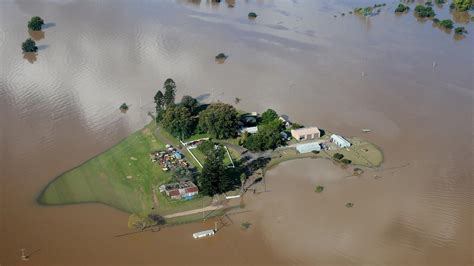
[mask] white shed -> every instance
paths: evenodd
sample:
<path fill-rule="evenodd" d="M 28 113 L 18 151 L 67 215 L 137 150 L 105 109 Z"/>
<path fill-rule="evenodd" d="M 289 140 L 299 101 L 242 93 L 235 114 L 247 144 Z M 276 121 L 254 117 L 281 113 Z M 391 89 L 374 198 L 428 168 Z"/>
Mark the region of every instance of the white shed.
<path fill-rule="evenodd" d="M 340 135 L 332 134 L 330 138 L 330 141 L 334 143 L 341 148 L 351 147 L 351 143 L 348 140 L 341 136 Z"/>

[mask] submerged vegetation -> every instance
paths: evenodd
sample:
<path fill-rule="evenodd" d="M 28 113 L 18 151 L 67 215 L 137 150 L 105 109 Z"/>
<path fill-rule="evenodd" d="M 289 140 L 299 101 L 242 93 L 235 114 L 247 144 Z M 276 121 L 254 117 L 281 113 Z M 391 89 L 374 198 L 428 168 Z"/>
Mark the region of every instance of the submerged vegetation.
<path fill-rule="evenodd" d="M 462 35 L 466 33 L 467 33 L 467 32 L 464 27 L 456 27 L 455 30 L 455 34 Z"/>
<path fill-rule="evenodd" d="M 126 103 L 122 103 L 120 107 L 118 108 L 123 112 L 124 112 L 128 111 L 129 107 Z"/>
<path fill-rule="evenodd" d="M 350 202 L 348 202 L 348 204 L 347 202 L 345 206 L 348 208 L 350 208 L 354 207 L 354 203 Z"/>
<path fill-rule="evenodd" d="M 417 5 L 414 10 L 416 15 L 421 18 L 428 18 L 435 17 L 436 15 L 432 7 L 429 6 Z"/>
<path fill-rule="evenodd" d="M 452 20 L 448 19 L 443 20 L 439 21 L 439 25 L 444 28 L 447 29 L 452 29 L 454 24 Z"/>
<path fill-rule="evenodd" d="M 22 45 L 22 51 L 25 52 L 36 52 L 38 51 L 38 47 L 36 46 L 36 42 L 30 38 L 29 38 L 23 42 Z"/>
<path fill-rule="evenodd" d="M 324 191 L 324 186 L 322 186 L 318 185 L 317 187 L 316 185 L 315 191 L 316 193 L 320 193 Z"/>
<path fill-rule="evenodd" d="M 223 53 L 219 53 L 219 54 L 215 56 L 215 59 L 226 59 L 228 56 Z"/>
<path fill-rule="evenodd" d="M 395 10 L 395 13 L 401 13 L 409 11 L 410 7 L 409 9 L 409 6 L 404 5 L 401 3 L 400 3 Z"/>
<path fill-rule="evenodd" d="M 249 14 L 248 12 L 248 17 L 253 19 L 257 18 L 258 15 L 254 12 L 250 12 Z"/>
<path fill-rule="evenodd" d="M 452 5 L 453 8 L 457 10 L 455 11 L 462 11 L 460 12 L 467 11 L 473 6 L 473 1 L 471 0 L 453 0 Z"/>

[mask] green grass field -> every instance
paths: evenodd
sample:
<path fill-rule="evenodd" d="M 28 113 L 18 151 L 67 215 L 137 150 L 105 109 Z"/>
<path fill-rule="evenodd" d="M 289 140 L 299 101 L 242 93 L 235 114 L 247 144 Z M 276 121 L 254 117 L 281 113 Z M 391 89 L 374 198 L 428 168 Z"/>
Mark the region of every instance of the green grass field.
<path fill-rule="evenodd" d="M 99 202 L 130 213 L 146 212 L 151 212 L 153 205 L 152 187 L 158 185 L 169 182 L 171 174 L 163 172 L 158 164 L 150 162 L 149 153 L 154 150 L 163 149 L 165 144 L 158 141 L 154 136 L 155 128 L 151 123 L 143 129 L 133 134 L 103 153 L 60 175 L 49 184 L 38 198 L 38 202 L 45 205 L 53 205 L 72 204 L 90 202 Z M 208 197 L 201 197 L 188 201 L 173 201 L 158 193 L 157 197 L 159 204 L 157 212 L 162 215 L 199 208 L 209 205 L 212 200 Z"/>

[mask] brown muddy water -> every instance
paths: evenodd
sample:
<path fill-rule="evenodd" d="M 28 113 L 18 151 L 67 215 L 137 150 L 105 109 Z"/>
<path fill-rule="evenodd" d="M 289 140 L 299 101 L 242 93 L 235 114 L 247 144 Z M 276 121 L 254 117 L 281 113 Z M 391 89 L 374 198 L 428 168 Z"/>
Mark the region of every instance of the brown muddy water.
<path fill-rule="evenodd" d="M 461 40 L 433 26 L 431 22 L 417 20 L 411 13 L 399 16 L 393 14 L 397 1 L 387 2 L 380 15 L 367 18 L 339 14 L 358 6 L 374 5 L 375 1 L 223 1 L 219 5 L 207 1 L 149 1 L 1 0 L 0 8 L 0 265 L 413 265 L 473 265 L 473 128 L 474 26 L 459 13 L 454 18 L 471 33 Z M 247 212 L 230 216 L 232 221 L 213 238 L 196 241 L 191 239 L 191 233 L 214 226 L 212 221 L 170 228 L 156 233 L 147 232 L 120 237 L 114 236 L 131 232 L 126 228 L 127 214 L 99 204 L 52 207 L 40 206 L 34 201 L 45 185 L 62 172 L 105 150 L 148 122 L 145 112 L 152 110 L 152 96 L 168 76 L 178 83 L 178 97 L 188 93 L 205 101 L 233 102 L 235 97 L 241 98 L 239 109 L 262 111 L 269 107 L 289 115 L 292 120 L 333 130 L 349 136 L 361 136 L 379 145 L 385 151 L 384 171 L 376 173 L 368 171 L 359 178 L 346 178 L 349 170 L 342 170 L 328 161 L 310 159 L 283 163 L 267 173 L 267 192 L 244 197 Z M 25 24 L 33 14 L 43 17 L 48 25 L 42 32 L 31 35 L 41 48 L 36 55 L 22 55 L 20 43 L 30 36 Z M 452 17 L 446 6 L 434 8 L 440 18 Z M 213 57 L 220 52 L 230 55 L 223 64 L 218 64 Z M 28 262 L 20 262 L 20 247 L 32 255 Z M 117 109 L 123 101 L 131 106 L 125 115 Z M 240 222 L 253 223 L 248 231 L 240 230 Z M 322 194 L 313 193 L 317 184 L 326 186 Z M 260 15 L 250 22 L 247 15 L 251 10 Z M 373 132 L 363 135 L 360 128 L 370 128 Z M 354 208 L 345 208 L 345 202 L 354 202 Z"/>

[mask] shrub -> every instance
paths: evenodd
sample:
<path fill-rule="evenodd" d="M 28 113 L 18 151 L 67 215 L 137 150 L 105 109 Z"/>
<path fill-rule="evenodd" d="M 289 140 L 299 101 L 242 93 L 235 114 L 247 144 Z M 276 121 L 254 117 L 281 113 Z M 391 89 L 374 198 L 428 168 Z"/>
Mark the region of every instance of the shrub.
<path fill-rule="evenodd" d="M 441 21 L 437 18 L 434 18 L 433 21 L 436 25 L 437 24 Z"/>
<path fill-rule="evenodd" d="M 433 1 L 437 4 L 443 4 L 447 2 L 444 0 L 435 0 Z"/>
<path fill-rule="evenodd" d="M 441 20 L 439 23 L 439 25 L 447 29 L 452 29 L 454 24 L 453 25 L 453 21 L 449 19 L 445 19 L 447 20 Z"/>
<path fill-rule="evenodd" d="M 340 153 L 335 153 L 333 156 L 334 159 L 339 160 L 343 159 L 344 157 L 344 155 Z"/>
<path fill-rule="evenodd" d="M 248 17 L 251 18 L 257 18 L 257 14 L 254 12 L 250 12 L 249 14 L 248 12 Z"/>
<path fill-rule="evenodd" d="M 428 1 L 424 4 L 427 6 L 432 6 L 433 5 L 431 1 Z"/>
<path fill-rule="evenodd" d="M 409 10 L 409 7 L 404 5 L 400 3 L 396 9 L 395 8 L 395 13 L 401 13 L 405 12 Z"/>
<path fill-rule="evenodd" d="M 318 185 L 315 190 L 316 193 L 320 193 L 324 191 L 324 187 L 319 185 Z"/>
<path fill-rule="evenodd" d="M 354 205 L 354 203 L 348 202 L 348 204 L 347 202 L 345 206 L 348 208 L 352 208 Z"/>
<path fill-rule="evenodd" d="M 40 31 L 44 22 L 40 17 L 36 16 L 34 17 L 32 17 L 28 23 L 28 28 L 31 30 L 36 31 Z"/>
<path fill-rule="evenodd" d="M 151 227 L 160 224 L 164 224 L 165 221 L 163 217 L 157 214 L 150 214 L 146 215 L 142 214 L 132 214 L 129 216 L 128 223 L 128 227 L 131 229 L 138 229 L 143 230 L 149 227 Z"/>
<path fill-rule="evenodd" d="M 30 38 L 29 38 L 22 43 L 22 48 L 23 52 L 35 52 L 39 49 L 38 48 L 36 45 L 35 41 L 34 41 Z"/>

